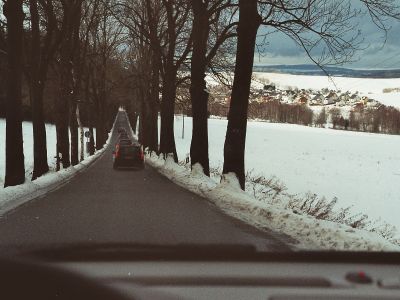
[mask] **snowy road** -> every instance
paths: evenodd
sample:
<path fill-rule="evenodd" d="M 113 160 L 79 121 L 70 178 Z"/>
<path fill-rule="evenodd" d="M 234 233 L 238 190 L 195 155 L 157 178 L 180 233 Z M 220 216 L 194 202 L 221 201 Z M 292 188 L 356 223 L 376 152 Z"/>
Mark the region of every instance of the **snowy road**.
<path fill-rule="evenodd" d="M 177 186 L 148 166 L 142 171 L 116 171 L 112 169 L 112 147 L 109 147 L 101 158 L 85 172 L 76 176 L 70 183 L 42 198 L 34 200 L 22 206 L 0 219 L 0 246 L 33 247 L 44 247 L 58 245 L 74 245 L 82 243 L 129 243 L 152 244 L 250 244 L 256 246 L 258 250 L 275 251 L 291 250 L 282 241 L 286 239 L 274 233 L 263 232 L 225 215 L 209 202 Z M 123 113 L 119 113 L 116 129 L 119 122 L 127 126 Z M 111 144 L 115 143 L 117 135 L 114 131 Z"/>

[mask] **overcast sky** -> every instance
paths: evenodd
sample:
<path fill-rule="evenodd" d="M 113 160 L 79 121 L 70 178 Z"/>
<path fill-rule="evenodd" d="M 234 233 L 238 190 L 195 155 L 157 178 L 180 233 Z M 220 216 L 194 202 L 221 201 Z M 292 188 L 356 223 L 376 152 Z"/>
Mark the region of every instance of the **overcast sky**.
<path fill-rule="evenodd" d="M 346 64 L 345 67 L 356 68 L 379 69 L 396 68 L 400 68 L 400 22 L 390 21 L 391 28 L 388 34 L 386 44 L 384 44 L 384 34 L 371 22 L 369 18 L 363 18 L 360 22 L 359 28 L 364 39 L 363 46 L 366 50 L 357 52 L 353 60 L 357 61 L 350 64 Z M 268 45 L 262 48 L 263 55 L 255 54 L 255 64 L 307 64 L 312 63 L 309 58 L 305 55 L 303 50 L 287 37 L 281 33 L 277 33 L 268 36 Z M 265 33 L 265 28 L 260 28 L 259 34 Z"/>

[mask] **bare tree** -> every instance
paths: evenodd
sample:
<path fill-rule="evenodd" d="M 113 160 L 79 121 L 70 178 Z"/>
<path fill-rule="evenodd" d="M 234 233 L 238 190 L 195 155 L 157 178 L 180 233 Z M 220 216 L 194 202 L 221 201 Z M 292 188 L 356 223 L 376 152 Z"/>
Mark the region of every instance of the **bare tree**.
<path fill-rule="evenodd" d="M 81 17 L 82 0 L 77 0 L 65 1 L 61 0 L 62 14 L 62 41 L 58 53 L 58 66 L 60 77 L 60 96 L 56 102 L 57 155 L 58 159 L 62 164 L 64 169 L 71 165 L 70 153 L 73 153 L 73 164 L 78 164 L 77 153 L 77 125 L 76 118 L 70 116 L 75 113 L 74 91 L 73 64 L 76 44 L 75 33 L 77 29 L 80 25 Z M 70 152 L 70 141 L 68 131 L 70 127 L 71 137 L 74 141 L 72 151 Z"/>
<path fill-rule="evenodd" d="M 93 0 L 97 3 L 92 20 L 90 22 L 90 26 L 88 34 L 90 35 L 89 48 L 87 56 L 88 62 L 88 73 L 89 87 L 94 105 L 96 130 L 96 148 L 101 149 L 105 144 L 107 137 L 107 132 L 110 126 L 108 115 L 108 102 L 111 90 L 114 88 L 114 82 L 109 78 L 108 74 L 112 66 L 113 60 L 118 60 L 117 54 L 118 48 L 124 40 L 123 31 L 123 27 L 117 23 L 110 10 L 111 1 Z"/>
<path fill-rule="evenodd" d="M 224 149 L 224 174 L 231 172 L 236 174 L 243 190 L 245 177 L 244 164 L 247 112 L 251 75 L 251 68 L 253 64 L 254 48 L 258 27 L 263 25 L 283 33 L 303 48 L 305 52 L 313 62 L 322 67 L 328 64 L 341 64 L 350 60 L 355 52 L 360 49 L 360 35 L 356 28 L 355 17 L 361 12 L 353 6 L 353 2 L 340 0 L 275 1 L 269 0 L 239 0 L 240 15 L 239 20 L 235 75 L 228 119 L 228 126 Z M 373 0 L 360 0 L 371 16 L 373 21 L 383 30 L 387 29 L 384 21 L 386 17 L 400 18 L 400 6 L 396 0 L 377 1 Z"/>
<path fill-rule="evenodd" d="M 224 159 L 223 174 L 233 173 L 237 176 L 242 189 L 244 189 L 245 181 L 245 171 L 244 161 L 247 119 L 248 102 L 250 90 L 253 62 L 257 31 L 262 21 L 257 9 L 257 0 L 239 0 L 239 9 L 240 11 L 238 28 L 237 49 L 235 71 L 235 76 L 232 89 L 232 93 L 228 118 L 228 124 L 224 148 Z"/>
<path fill-rule="evenodd" d="M 61 34 L 57 34 L 58 28 L 56 23 L 57 21 L 53 1 L 49 0 L 29 0 L 31 31 L 31 37 L 28 45 L 29 51 L 27 72 L 29 81 L 30 89 L 32 113 L 33 133 L 34 141 L 34 166 L 32 178 L 33 180 L 44 174 L 48 171 L 46 134 L 43 107 L 43 95 L 47 79 L 48 70 L 61 41 Z M 41 30 L 41 24 L 45 24 L 45 30 Z"/>
<path fill-rule="evenodd" d="M 136 30 L 133 36 L 136 35 L 138 40 L 136 53 L 138 54 L 136 62 L 136 70 L 140 77 L 137 81 L 139 82 L 141 91 L 140 99 L 141 115 L 140 119 L 141 127 L 140 140 L 145 148 L 151 151 L 158 152 L 158 113 L 160 109 L 160 101 L 159 97 L 160 91 L 160 74 L 162 66 L 162 36 L 165 32 L 166 28 L 164 23 L 159 21 L 166 14 L 163 10 L 163 4 L 158 1 L 140 1 L 141 5 L 141 11 L 136 10 L 135 15 L 141 14 L 143 23 L 135 25 Z"/>
<path fill-rule="evenodd" d="M 226 21 L 224 18 L 226 14 L 224 10 L 233 6 L 230 0 L 210 0 L 202 1 L 192 0 L 193 18 L 192 36 L 193 40 L 193 48 L 191 60 L 191 85 L 190 89 L 191 97 L 193 122 L 191 146 L 190 149 L 191 162 L 192 166 L 197 163 L 201 165 L 205 175 L 209 176 L 208 130 L 208 94 L 205 79 L 207 67 L 211 65 L 211 62 L 218 52 L 218 50 L 226 40 L 237 35 L 233 30 L 237 23 L 232 21 L 232 12 Z M 210 37 L 210 31 L 213 38 Z"/>
<path fill-rule="evenodd" d="M 21 92 L 22 70 L 23 69 L 22 62 L 23 26 L 24 15 L 22 7 L 22 0 L 7 0 L 2 8 L 7 21 L 7 80 L 6 103 L 6 160 L 5 187 L 21 184 L 25 181 L 25 174 L 22 129 L 21 106 Z"/>
<path fill-rule="evenodd" d="M 76 166 L 79 162 L 79 152 L 78 154 L 79 135 L 82 143 L 83 141 L 83 131 L 80 119 L 79 106 L 79 98 L 81 87 L 81 58 L 80 53 L 81 47 L 80 32 L 83 10 L 83 4 L 84 0 L 78 0 L 76 3 L 75 14 L 72 22 L 71 35 L 71 40 L 70 42 L 72 46 L 70 57 L 71 73 L 71 81 L 70 85 L 71 87 L 70 110 L 69 122 L 71 141 L 71 164 Z M 80 135 L 78 132 L 78 126 L 79 127 Z M 82 154 L 81 157 L 83 160 Z"/>
<path fill-rule="evenodd" d="M 131 36 L 140 41 L 141 50 L 145 49 L 145 45 L 149 46 L 148 50 L 147 61 L 150 68 L 146 68 L 147 75 L 143 74 L 143 66 L 137 69 L 145 78 L 149 78 L 148 85 L 150 93 L 142 90 L 141 95 L 143 100 L 141 117 L 141 139 L 145 145 L 151 145 L 151 148 L 159 148 L 155 146 L 157 127 L 157 111 L 159 92 L 159 80 L 161 76 L 161 93 L 162 97 L 160 106 L 161 116 L 161 128 L 159 152 L 166 154 L 172 153 L 177 161 L 174 133 L 174 118 L 176 91 L 177 87 L 181 81 L 178 77 L 178 71 L 185 63 L 191 48 L 191 9 L 188 1 L 178 0 L 148 1 L 138 0 L 117 1 L 114 7 L 115 17 L 129 29 Z M 149 116 L 148 120 L 151 124 L 147 123 L 143 116 Z M 142 64 L 136 60 L 137 65 Z"/>
<path fill-rule="evenodd" d="M 160 140 L 160 153 L 166 155 L 172 153 L 176 162 L 178 160 L 174 135 L 174 118 L 177 81 L 177 74 L 179 69 L 186 59 L 191 50 L 192 40 L 191 32 L 190 7 L 188 1 L 176 0 L 162 0 L 165 10 L 167 23 L 165 41 L 165 52 L 162 56 L 162 68 L 161 72 L 162 80 L 161 119 Z"/>
<path fill-rule="evenodd" d="M 95 112 L 98 111 L 98 97 L 97 86 L 94 79 L 96 72 L 97 44 L 96 34 L 99 24 L 99 6 L 103 3 L 99 0 L 92 0 L 83 2 L 83 9 L 85 12 L 82 19 L 81 34 L 81 48 L 78 56 L 80 57 L 81 63 L 77 65 L 79 69 L 79 75 L 82 80 L 82 85 L 84 100 L 81 104 L 83 104 L 88 117 L 88 123 L 90 136 L 89 139 L 89 154 L 93 155 L 95 151 L 95 136 L 94 131 L 95 123 L 97 123 L 99 114 Z"/>
<path fill-rule="evenodd" d="M 315 121 L 315 125 L 319 127 L 325 127 L 325 125 L 327 121 L 327 116 L 325 107 L 324 107 L 317 116 L 317 117 Z"/>
<path fill-rule="evenodd" d="M 329 114 L 330 114 L 331 122 L 334 130 L 340 123 L 340 119 L 342 116 L 341 111 L 340 109 L 335 107 L 335 108 L 330 109 Z"/>
<path fill-rule="evenodd" d="M 129 41 L 126 46 L 129 49 L 127 58 L 132 80 L 131 84 L 135 95 L 136 108 L 140 111 L 139 126 L 139 140 L 146 150 L 158 152 L 158 119 L 159 105 L 160 83 L 160 74 L 162 63 L 163 46 L 161 40 L 163 35 L 165 35 L 165 12 L 163 9 L 163 5 L 160 1 L 150 0 L 121 0 L 115 2 L 111 9 L 115 18 L 126 28 Z"/>

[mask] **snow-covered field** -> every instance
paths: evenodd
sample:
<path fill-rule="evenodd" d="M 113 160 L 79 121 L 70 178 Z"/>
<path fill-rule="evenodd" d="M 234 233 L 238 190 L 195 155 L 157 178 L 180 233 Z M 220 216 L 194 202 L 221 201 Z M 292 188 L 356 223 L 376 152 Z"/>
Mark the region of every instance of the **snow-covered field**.
<path fill-rule="evenodd" d="M 367 78 L 359 78 L 335 77 L 329 78 L 325 76 L 289 75 L 291 74 L 271 73 L 267 73 L 255 72 L 254 75 L 255 78 L 267 80 L 281 88 L 295 87 L 301 89 L 310 89 L 319 90 L 326 88 L 333 90 L 337 90 L 355 92 L 359 91 L 362 96 L 364 95 L 374 99 L 386 105 L 400 107 L 400 92 L 387 93 L 383 93 L 383 89 L 394 88 L 400 88 L 400 78 L 377 79 Z"/>
<path fill-rule="evenodd" d="M 314 128 L 297 125 L 259 122 L 249 122 L 248 127 L 246 147 L 246 169 L 268 177 L 275 176 L 288 187 L 288 192 L 295 194 L 304 194 L 309 191 L 330 199 L 336 196 L 339 200 L 337 206 L 344 207 L 353 206 L 353 212 L 362 212 L 367 214 L 373 219 L 381 219 L 400 228 L 400 220 L 397 215 L 400 210 L 400 154 L 400 136 L 343 131 L 319 128 Z M 223 166 L 223 147 L 227 124 L 227 120 L 209 119 L 209 141 L 210 163 L 212 167 Z M 179 159 L 184 159 L 189 152 L 191 139 L 192 119 L 185 116 L 185 138 L 182 140 L 182 116 L 175 116 L 175 133 L 177 149 Z"/>
<path fill-rule="evenodd" d="M 33 141 L 32 122 L 23 122 L 23 130 L 24 150 L 25 164 L 26 176 L 27 180 L 30 180 L 33 169 Z M 47 157 L 49 166 L 51 170 L 54 170 L 56 161 L 55 162 L 56 148 L 56 130 L 55 125 L 50 124 L 46 124 L 47 146 Z M 5 138 L 6 126 L 5 119 L 0 119 L 0 189 L 3 188 L 5 172 Z M 85 158 L 87 155 L 86 150 L 85 152 Z M 87 129 L 85 127 L 85 132 Z"/>

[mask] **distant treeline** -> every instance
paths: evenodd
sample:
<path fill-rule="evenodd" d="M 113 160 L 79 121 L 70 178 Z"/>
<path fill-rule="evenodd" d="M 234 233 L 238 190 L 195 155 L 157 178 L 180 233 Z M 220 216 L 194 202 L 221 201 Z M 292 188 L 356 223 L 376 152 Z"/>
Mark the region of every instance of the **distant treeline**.
<path fill-rule="evenodd" d="M 366 109 L 359 111 L 351 112 L 349 118 L 349 129 L 351 130 L 369 132 L 375 133 L 396 134 L 400 134 L 400 111 L 394 107 L 382 106 L 377 109 Z M 344 127 L 340 125 L 341 129 Z"/>
<path fill-rule="evenodd" d="M 263 103 L 253 102 L 249 104 L 249 118 L 255 119 L 259 119 L 268 120 L 272 122 L 287 123 L 293 124 L 297 124 L 309 126 L 313 125 L 313 111 L 305 105 L 296 105 L 286 104 L 277 100 Z"/>
<path fill-rule="evenodd" d="M 394 107 L 382 105 L 378 108 L 360 108 L 352 110 L 349 114 L 348 118 L 343 117 L 343 113 L 340 108 L 335 107 L 327 111 L 324 107 L 320 113 L 314 113 L 307 105 L 281 103 L 279 100 L 261 103 L 255 102 L 250 103 L 248 109 L 248 115 L 249 119 L 260 119 L 272 122 L 305 125 L 305 126 L 326 127 L 328 120 L 334 129 L 348 130 L 365 132 L 391 134 L 400 134 L 400 111 Z M 223 116 L 227 116 L 227 110 L 221 105 L 213 104 L 209 106 L 211 115 Z"/>

